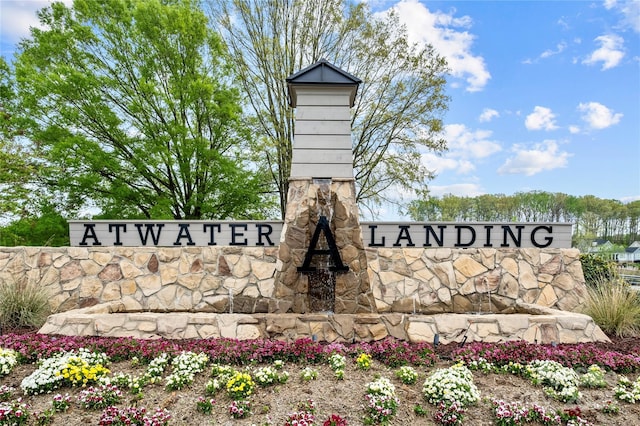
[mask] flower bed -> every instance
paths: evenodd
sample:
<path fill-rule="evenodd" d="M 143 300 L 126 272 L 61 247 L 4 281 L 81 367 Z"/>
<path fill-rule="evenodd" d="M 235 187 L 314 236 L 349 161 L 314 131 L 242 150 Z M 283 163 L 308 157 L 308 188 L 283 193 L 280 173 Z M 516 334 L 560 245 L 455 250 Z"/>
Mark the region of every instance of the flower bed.
<path fill-rule="evenodd" d="M 307 340 L 284 342 L 262 340 L 238 341 L 227 339 L 180 341 L 58 337 L 35 335 L 2 335 L 0 339 L 0 362 L 5 372 L 0 378 L 0 425 L 87 424 L 86 418 L 94 418 L 89 424 L 136 424 L 175 425 L 228 423 L 269 425 L 300 424 L 330 425 L 391 424 L 425 424 L 419 417 L 427 415 L 434 424 L 518 424 L 525 419 L 533 424 L 629 424 L 625 419 L 640 417 L 640 359 L 637 355 L 620 353 L 593 345 L 551 346 L 513 342 L 506 344 L 473 344 L 448 350 L 441 358 L 431 345 L 402 342 L 389 339 L 374 343 L 344 344 L 323 344 Z M 572 366 L 566 360 L 581 360 Z"/>

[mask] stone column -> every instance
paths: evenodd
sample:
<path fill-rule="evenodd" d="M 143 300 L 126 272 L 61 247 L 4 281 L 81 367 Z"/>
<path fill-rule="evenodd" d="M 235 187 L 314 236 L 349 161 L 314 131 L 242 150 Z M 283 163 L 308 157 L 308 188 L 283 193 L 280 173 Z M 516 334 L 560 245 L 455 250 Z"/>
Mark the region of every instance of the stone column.
<path fill-rule="evenodd" d="M 367 260 L 363 245 L 357 206 L 355 199 L 355 179 L 332 179 L 330 195 L 333 208 L 333 214 L 330 220 L 330 227 L 344 265 L 349 267 L 349 271 L 336 273 L 335 297 L 335 313 L 352 313 L 375 312 L 375 306 L 367 271 Z M 275 297 L 292 300 L 291 312 L 309 313 L 309 280 L 307 275 L 298 271 L 298 267 L 302 265 L 308 250 L 310 241 L 317 224 L 319 215 L 318 197 L 319 185 L 311 179 L 295 179 L 290 181 L 288 203 L 284 225 L 281 237 L 277 270 Z"/>
<path fill-rule="evenodd" d="M 280 300 L 291 301 L 290 312 L 308 313 L 315 309 L 310 303 L 309 286 L 309 276 L 298 270 L 303 264 L 320 217 L 326 217 L 342 263 L 348 270 L 336 271 L 333 313 L 346 313 L 375 312 L 375 305 L 368 276 L 366 256 L 363 245 L 357 205 L 355 199 L 355 180 L 353 176 L 350 115 L 360 80 L 324 60 L 322 60 L 287 78 L 291 107 L 297 107 L 291 173 L 289 183 L 288 200 L 280 243 L 276 280 L 275 297 Z M 278 308 L 281 312 L 286 304 L 280 303 Z M 321 185 L 329 185 L 328 190 Z"/>

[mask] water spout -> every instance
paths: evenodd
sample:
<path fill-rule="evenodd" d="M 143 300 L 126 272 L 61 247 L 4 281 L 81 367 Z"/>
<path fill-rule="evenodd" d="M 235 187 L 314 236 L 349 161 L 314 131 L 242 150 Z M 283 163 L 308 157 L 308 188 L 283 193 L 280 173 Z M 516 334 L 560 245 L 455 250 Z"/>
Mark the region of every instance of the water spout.
<path fill-rule="evenodd" d="M 229 313 L 232 314 L 233 312 L 233 289 L 231 288 L 228 289 L 229 299 Z"/>
<path fill-rule="evenodd" d="M 477 308 L 474 313 L 479 315 L 483 314 L 483 304 L 488 303 L 487 309 L 484 312 L 489 314 L 493 313 L 492 308 L 491 288 L 489 286 L 489 282 L 487 277 L 483 277 L 481 285 L 476 287 L 476 291 L 475 298 Z"/>
<path fill-rule="evenodd" d="M 320 312 L 333 313 L 335 309 L 335 297 L 336 273 L 333 268 L 335 266 L 330 255 L 329 245 L 324 234 L 325 238 L 318 239 L 316 248 L 319 252 L 323 251 L 327 254 L 319 254 L 314 257 L 315 265 L 314 270 L 308 274 L 308 282 L 309 307 L 312 312 Z M 312 182 L 317 185 L 316 196 L 316 206 L 318 222 L 323 221 L 330 225 L 334 211 L 332 200 L 331 185 L 332 181 L 330 178 L 314 178 Z"/>
<path fill-rule="evenodd" d="M 335 310 L 335 293 L 336 273 L 324 268 L 319 268 L 315 271 L 308 273 L 309 285 L 309 296 L 310 310 L 313 312 L 318 312 L 333 313 Z"/>
<path fill-rule="evenodd" d="M 333 207 L 331 201 L 331 188 L 332 178 L 313 178 L 312 183 L 318 185 L 318 189 L 316 192 L 316 201 L 317 211 L 318 217 L 325 216 L 330 223 L 332 219 L 333 211 Z"/>

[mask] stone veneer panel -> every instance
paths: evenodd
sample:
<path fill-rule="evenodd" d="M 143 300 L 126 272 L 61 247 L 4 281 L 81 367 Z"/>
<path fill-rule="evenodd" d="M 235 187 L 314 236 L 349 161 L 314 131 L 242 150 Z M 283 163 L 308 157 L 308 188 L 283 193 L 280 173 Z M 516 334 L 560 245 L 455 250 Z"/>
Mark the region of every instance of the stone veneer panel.
<path fill-rule="evenodd" d="M 278 272 L 275 280 L 276 294 L 285 295 L 292 299 L 291 311 L 298 313 L 312 313 L 312 304 L 310 286 L 312 282 L 307 274 L 298 273 L 297 268 L 303 265 L 317 223 L 321 215 L 327 217 L 337 247 L 343 264 L 350 269 L 346 272 L 338 272 L 335 277 L 335 302 L 333 311 L 338 314 L 347 313 L 362 313 L 375 311 L 375 304 L 371 289 L 367 267 L 367 258 L 363 246 L 355 193 L 355 179 L 335 179 L 328 182 L 320 182 L 310 179 L 291 179 L 289 183 L 288 202 L 282 233 L 280 238 Z"/>
<path fill-rule="evenodd" d="M 277 247 L 261 248 L 219 247 L 163 248 L 142 247 L 138 248 L 98 247 L 94 248 L 62 247 L 14 247 L 0 249 L 0 281 L 23 282 L 30 280 L 40 285 L 49 295 L 52 312 L 62 312 L 112 301 L 121 301 L 128 311 L 181 311 L 215 313 L 291 313 L 295 304 L 303 295 L 304 284 L 282 285 L 277 278 L 279 264 Z M 380 313 L 430 314 L 479 312 L 486 313 L 517 313 L 519 303 L 535 303 L 550 308 L 568 311 L 576 311 L 586 298 L 586 288 L 579 259 L 579 251 L 575 249 L 504 249 L 417 249 L 366 248 L 366 260 L 360 259 L 360 263 L 370 265 L 366 272 L 371 292 L 363 285 L 359 294 L 373 300 L 373 311 Z M 356 294 L 350 284 L 337 282 L 337 286 L 348 295 Z M 291 272 L 281 268 L 280 274 L 287 275 Z M 359 300 L 357 305 L 364 311 L 365 306 Z"/>
<path fill-rule="evenodd" d="M 117 337 L 186 339 L 191 338 L 215 338 L 222 337 L 243 340 L 265 338 L 291 341 L 300 338 L 311 338 L 319 341 L 336 342 L 375 341 L 390 337 L 413 342 L 432 342 L 437 333 L 441 344 L 479 341 L 488 342 L 500 342 L 512 340 L 525 340 L 532 343 L 556 343 L 609 342 L 607 336 L 586 315 L 524 305 L 519 306 L 520 311 L 530 309 L 536 313 L 474 315 L 470 314 L 448 314 L 420 315 L 392 313 L 388 314 L 220 314 L 198 313 L 122 313 L 123 304 L 113 303 L 51 315 L 39 333 L 50 334 Z"/>
<path fill-rule="evenodd" d="M 569 311 L 575 310 L 585 301 L 586 287 L 577 249 L 428 249 L 375 249 L 367 248 L 366 253 L 370 264 L 369 273 L 378 312 L 395 312 L 432 314 L 443 312 L 466 313 L 516 313 L 516 305 L 524 303 L 535 303 L 545 307 Z"/>
<path fill-rule="evenodd" d="M 367 272 L 377 313 L 348 314 L 292 313 L 295 290 L 277 285 L 278 248 L 203 247 L 199 248 L 126 248 L 110 247 L 88 248 L 0 248 L 0 280 L 19 283 L 29 280 L 39 284 L 49 293 L 51 309 L 58 313 L 50 316 L 40 332 L 52 334 L 184 338 L 228 337 L 241 339 L 264 338 L 289 339 L 311 337 L 324 341 L 364 341 L 379 340 L 389 336 L 410 341 L 432 341 L 436 333 L 442 343 L 459 342 L 466 333 L 467 341 L 501 341 L 518 339 L 543 343 L 571 343 L 608 340 L 590 317 L 566 311 L 577 310 L 585 299 L 586 289 L 577 249 L 526 250 L 464 249 L 365 249 Z"/>

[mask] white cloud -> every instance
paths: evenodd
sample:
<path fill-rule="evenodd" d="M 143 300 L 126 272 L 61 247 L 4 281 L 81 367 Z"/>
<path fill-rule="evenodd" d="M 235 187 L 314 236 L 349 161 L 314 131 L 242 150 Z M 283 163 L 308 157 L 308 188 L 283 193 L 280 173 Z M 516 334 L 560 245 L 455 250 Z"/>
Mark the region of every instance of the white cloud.
<path fill-rule="evenodd" d="M 448 151 L 443 155 L 439 155 L 429 152 L 422 154 L 422 162 L 425 167 L 437 174 L 441 173 L 447 170 L 451 170 L 458 174 L 469 174 L 476 170 L 476 162 L 494 154 L 502 150 L 501 145 L 489 138 L 493 135 L 491 131 L 481 129 L 475 130 L 468 129 L 464 124 L 451 124 L 444 127 L 443 136 L 448 144 Z"/>
<path fill-rule="evenodd" d="M 492 120 L 494 118 L 496 118 L 500 116 L 499 112 L 493 109 L 488 108 L 484 108 L 479 118 L 479 122 L 488 122 Z"/>
<path fill-rule="evenodd" d="M 562 52 L 566 49 L 568 43 L 562 42 L 558 44 L 557 43 L 556 50 L 551 50 L 549 49 L 544 51 L 540 56 L 540 58 L 545 58 L 558 54 Z"/>
<path fill-rule="evenodd" d="M 434 154 L 434 153 L 429 152 L 422 154 L 422 163 L 426 168 L 434 173 L 438 174 L 443 172 L 447 170 L 459 170 L 460 162 L 458 160 L 451 158 Z"/>
<path fill-rule="evenodd" d="M 560 18 L 559 20 L 558 18 L 557 24 L 562 27 L 562 28 L 566 30 L 570 29 L 570 26 L 564 18 Z"/>
<path fill-rule="evenodd" d="M 474 197 L 482 195 L 486 193 L 479 184 L 473 183 L 460 183 L 462 184 L 440 185 L 429 185 L 429 191 L 430 195 L 438 197 L 449 194 L 462 197 L 466 196 L 469 197 Z"/>
<path fill-rule="evenodd" d="M 0 0 L 0 37 L 4 42 L 15 43 L 30 35 L 30 27 L 40 27 L 37 15 L 37 11 L 50 5 L 53 2 L 49 0 L 32 0 L 28 1 L 20 0 Z M 68 6 L 72 6 L 72 0 L 64 0 L 63 2 Z"/>
<path fill-rule="evenodd" d="M 482 90 L 491 77 L 482 56 L 474 55 L 471 50 L 475 36 L 465 30 L 471 26 L 472 20 L 469 16 L 454 17 L 455 10 L 449 13 L 445 13 L 440 11 L 432 12 L 423 4 L 417 0 L 402 0 L 392 7 L 398 14 L 400 20 L 406 27 L 411 42 L 426 43 L 433 45 L 437 52 L 446 58 L 453 76 L 466 82 L 466 90 L 472 92 Z"/>
<path fill-rule="evenodd" d="M 640 4 L 637 0 L 625 1 L 619 2 L 615 0 L 605 0 L 604 6 L 608 10 L 614 9 L 623 15 L 619 26 L 623 28 L 630 28 L 636 32 L 640 32 Z"/>
<path fill-rule="evenodd" d="M 555 114 L 548 108 L 540 106 L 535 106 L 534 112 L 528 115 L 525 120 L 525 125 L 528 130 L 553 130 L 558 128 L 555 122 Z"/>
<path fill-rule="evenodd" d="M 624 42 L 624 39 L 618 35 L 614 34 L 608 34 L 597 37 L 595 41 L 600 44 L 600 48 L 592 52 L 590 56 L 582 61 L 585 64 L 590 65 L 594 65 L 602 61 L 602 70 L 606 70 L 617 66 L 625 55 L 623 46 Z"/>
<path fill-rule="evenodd" d="M 624 16 L 623 20 L 623 24 L 632 28 L 633 31 L 640 33 L 640 2 L 636 1 L 629 1 L 624 3 L 624 5 L 620 9 Z"/>
<path fill-rule="evenodd" d="M 16 42 L 20 39 L 29 35 L 29 27 L 38 25 L 38 19 L 36 15 L 37 10 L 47 5 L 48 2 L 43 2 L 33 1 L 29 2 L 19 1 L 10 1 L 3 1 L 1 5 L 2 12 L 0 15 L 0 26 L 3 39 L 9 41 Z"/>
<path fill-rule="evenodd" d="M 569 128 L 569 132 L 572 134 L 576 134 L 580 132 L 580 127 L 576 125 L 570 125 Z"/>
<path fill-rule="evenodd" d="M 631 202 L 640 200 L 640 195 L 634 195 L 636 196 L 631 196 L 623 197 L 619 200 L 624 203 L 629 203 Z"/>
<path fill-rule="evenodd" d="M 545 59 L 555 55 L 557 55 L 565 51 L 568 46 L 567 42 L 562 41 L 556 45 L 555 50 L 551 49 L 548 49 L 542 52 L 537 58 L 533 59 L 528 58 L 522 61 L 522 63 L 527 64 L 533 64 L 538 63 L 541 59 Z"/>
<path fill-rule="evenodd" d="M 566 167 L 569 158 L 572 154 L 565 152 L 559 151 L 557 142 L 551 140 L 547 140 L 529 149 L 521 145 L 514 145 L 513 150 L 515 154 L 506 160 L 504 164 L 497 169 L 498 173 L 502 175 L 507 174 L 523 174 L 527 176 L 532 176 L 541 172 Z"/>
<path fill-rule="evenodd" d="M 463 124 L 451 124 L 445 126 L 444 137 L 447 141 L 449 150 L 447 154 L 455 158 L 472 159 L 479 159 L 487 157 L 502 150 L 501 146 L 496 142 L 489 139 L 492 135 L 492 131 L 479 129 L 477 130 L 470 130 Z"/>
<path fill-rule="evenodd" d="M 588 103 L 580 103 L 578 106 L 578 110 L 584 113 L 582 118 L 588 125 L 591 129 L 603 129 L 619 123 L 620 119 L 623 117 L 623 113 L 615 113 L 604 105 L 597 102 L 590 102 Z"/>

